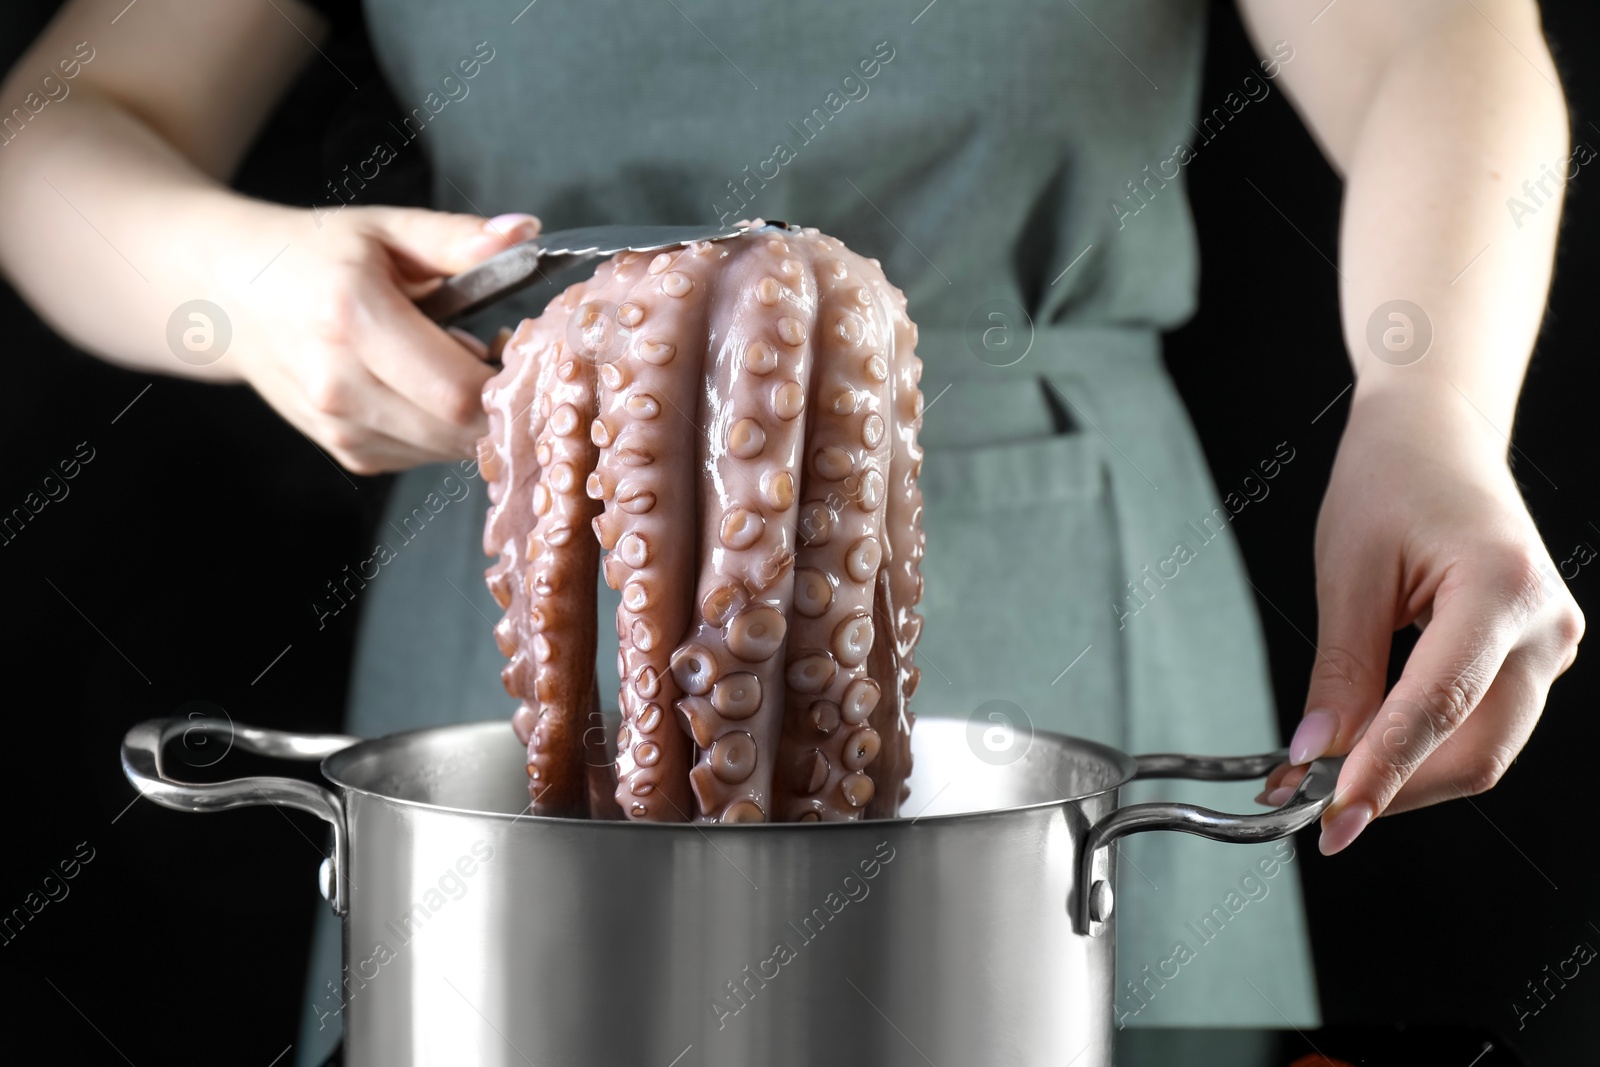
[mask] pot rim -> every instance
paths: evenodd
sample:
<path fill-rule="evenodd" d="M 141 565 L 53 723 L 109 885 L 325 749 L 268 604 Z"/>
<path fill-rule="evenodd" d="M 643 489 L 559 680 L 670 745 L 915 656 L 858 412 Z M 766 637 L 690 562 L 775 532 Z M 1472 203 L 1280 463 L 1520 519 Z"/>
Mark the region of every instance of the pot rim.
<path fill-rule="evenodd" d="M 947 823 L 1068 806 L 1116 792 L 1135 778 L 1139 767 L 1132 756 L 1109 745 L 1053 731 L 1034 729 L 1030 737 L 1035 744 L 1042 736 L 1099 757 L 1118 772 L 1114 780 L 1102 788 L 1057 799 L 984 810 L 880 819 L 805 823 L 797 822 L 772 822 L 732 824 L 635 820 L 603 820 L 476 810 L 398 797 L 354 784 L 340 775 L 340 768 L 381 748 L 398 747 L 407 740 L 431 732 L 509 730 L 509 723 L 496 719 L 422 727 L 362 740 L 324 758 L 318 766 L 323 777 L 344 794 L 358 794 L 391 804 L 429 812 L 485 818 L 512 823 L 526 821 L 534 825 L 609 827 L 628 832 L 703 832 L 711 825 L 719 832 L 776 833 L 797 831 L 816 832 L 876 826 L 895 827 L 922 822 Z M 919 715 L 919 722 L 959 723 L 964 721 L 953 716 Z"/>

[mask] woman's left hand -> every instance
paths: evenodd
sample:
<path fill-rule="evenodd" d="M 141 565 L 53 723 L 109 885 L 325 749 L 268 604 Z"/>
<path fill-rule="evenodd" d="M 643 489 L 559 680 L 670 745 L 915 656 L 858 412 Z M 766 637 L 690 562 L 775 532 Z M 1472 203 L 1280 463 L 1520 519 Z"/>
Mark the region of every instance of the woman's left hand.
<path fill-rule="evenodd" d="M 1303 719 L 1290 745 L 1291 762 L 1274 769 L 1261 800 L 1280 805 L 1304 775 L 1307 762 L 1327 753 L 1350 753 L 1322 823 L 1321 852 L 1342 851 L 1374 817 L 1482 792 L 1496 785 L 1528 739 L 1542 711 L 1551 682 L 1573 664 L 1584 627 L 1583 615 L 1556 570 L 1505 462 L 1506 441 L 1459 395 L 1452 390 L 1363 392 L 1358 388 L 1318 521 L 1315 548 L 1319 621 L 1316 660 Z M 1393 632 L 1412 623 L 1423 631 L 1393 690 L 1384 693 Z"/>

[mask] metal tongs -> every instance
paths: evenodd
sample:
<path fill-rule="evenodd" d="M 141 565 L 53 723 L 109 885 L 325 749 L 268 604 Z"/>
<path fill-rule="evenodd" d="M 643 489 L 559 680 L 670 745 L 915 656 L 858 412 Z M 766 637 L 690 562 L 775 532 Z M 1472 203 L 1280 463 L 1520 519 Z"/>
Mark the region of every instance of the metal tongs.
<path fill-rule="evenodd" d="M 440 286 L 416 302 L 418 307 L 434 322 L 446 326 L 534 283 L 578 266 L 625 251 L 644 252 L 662 251 L 699 241 L 716 241 L 758 232 L 787 232 L 796 228 L 775 219 L 758 225 L 739 225 L 731 227 L 613 225 L 582 228 L 543 234 L 514 246 L 465 271 L 444 280 Z"/>

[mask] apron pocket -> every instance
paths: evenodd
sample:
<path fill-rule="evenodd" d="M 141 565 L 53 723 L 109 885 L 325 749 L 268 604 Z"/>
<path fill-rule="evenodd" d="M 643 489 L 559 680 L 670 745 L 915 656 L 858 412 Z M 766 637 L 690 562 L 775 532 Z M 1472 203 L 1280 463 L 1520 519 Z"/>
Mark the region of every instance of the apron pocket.
<path fill-rule="evenodd" d="M 1120 630 L 1111 605 L 1120 568 L 1117 528 L 1098 438 L 1078 432 L 991 447 L 927 449 L 922 476 L 927 553 L 923 562 L 924 598 L 918 609 L 926 620 L 916 659 L 924 673 L 912 707 L 920 714 L 961 717 L 977 714 L 992 700 L 1014 705 L 1031 726 L 1121 744 L 1125 717 Z"/>
<path fill-rule="evenodd" d="M 925 510 L 941 513 L 1022 509 L 1063 502 L 1103 499 L 1106 494 L 1102 461 L 1096 441 L 1080 433 L 1066 433 L 1022 442 L 971 448 L 927 448 L 921 479 Z"/>

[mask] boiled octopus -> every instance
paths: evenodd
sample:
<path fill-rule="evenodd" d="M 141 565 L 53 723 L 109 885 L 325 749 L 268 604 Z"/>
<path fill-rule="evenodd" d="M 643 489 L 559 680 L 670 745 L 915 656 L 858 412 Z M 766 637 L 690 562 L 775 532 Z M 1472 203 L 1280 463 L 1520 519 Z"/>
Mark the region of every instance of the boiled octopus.
<path fill-rule="evenodd" d="M 920 362 L 904 295 L 886 280 L 879 265 L 812 228 L 768 229 L 655 254 L 621 253 L 520 325 L 502 349 L 503 368 L 483 390 L 490 430 L 477 449 L 491 502 L 484 533 L 488 587 L 506 613 L 493 632 L 507 663 L 501 678 L 519 704 L 511 723 L 526 748 L 533 812 L 554 816 L 697 822 L 832 821 L 894 816 L 906 794 L 917 670 L 912 661 L 922 621 L 912 608 L 921 599 Z M 617 614 L 620 725 L 613 759 L 607 754 L 596 675 L 596 569 L 622 598 Z"/>

